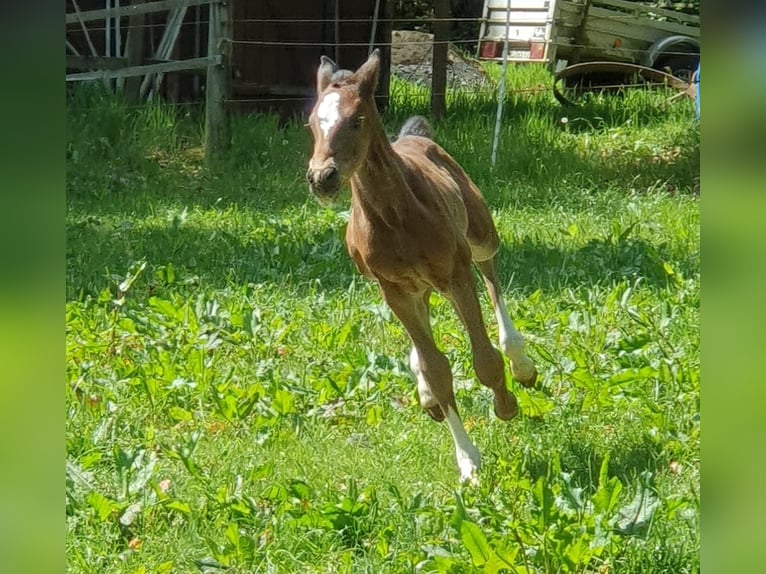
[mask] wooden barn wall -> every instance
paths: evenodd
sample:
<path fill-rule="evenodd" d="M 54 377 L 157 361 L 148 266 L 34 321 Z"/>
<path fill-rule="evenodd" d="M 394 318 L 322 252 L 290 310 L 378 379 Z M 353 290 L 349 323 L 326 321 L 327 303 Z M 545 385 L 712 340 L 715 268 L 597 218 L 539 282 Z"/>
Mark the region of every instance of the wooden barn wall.
<path fill-rule="evenodd" d="M 315 76 L 321 54 L 335 59 L 335 0 L 237 0 L 234 5 L 234 41 L 253 41 L 253 44 L 235 43 L 232 55 L 233 80 L 232 85 L 232 97 L 244 99 L 243 107 L 276 110 L 283 117 L 292 113 L 304 113 L 309 109 L 314 98 Z M 339 53 L 336 62 L 343 68 L 354 69 L 366 61 L 375 5 L 375 0 L 339 0 Z M 390 2 L 384 0 L 380 2 L 379 19 L 375 40 L 381 49 L 381 74 L 377 94 L 378 104 L 384 109 L 388 104 L 391 28 L 388 13 Z"/>
<path fill-rule="evenodd" d="M 269 111 L 278 113 L 282 120 L 296 114 L 305 114 L 313 104 L 316 72 L 321 54 L 335 58 L 335 0 L 233 0 L 233 44 L 231 54 L 231 110 L 240 112 Z M 338 60 L 340 67 L 356 69 L 367 57 L 375 0 L 338 0 L 340 42 Z M 208 7 L 201 6 L 188 8 L 173 54 L 172 59 L 191 58 L 207 55 Z M 378 25 L 375 41 L 381 50 L 381 74 L 377 94 L 378 105 L 383 109 L 387 106 L 390 74 L 390 43 L 391 39 L 390 0 L 381 0 Z M 204 101 L 204 72 L 166 74 L 161 95 L 172 102 Z M 145 15 L 144 59 L 151 59 L 162 37 L 168 11 Z M 99 56 L 105 56 L 105 21 L 86 22 L 90 38 Z M 79 23 L 67 25 L 67 38 L 84 57 L 92 54 Z M 77 0 L 80 11 L 105 9 L 105 0 Z M 128 36 L 129 17 L 122 17 L 121 24 L 123 50 Z M 65 0 L 67 13 L 74 13 L 74 6 L 71 0 Z M 112 55 L 115 51 L 115 34 L 112 30 Z M 120 5 L 128 5 L 130 0 L 123 0 Z M 298 46 L 289 43 L 306 44 Z"/>

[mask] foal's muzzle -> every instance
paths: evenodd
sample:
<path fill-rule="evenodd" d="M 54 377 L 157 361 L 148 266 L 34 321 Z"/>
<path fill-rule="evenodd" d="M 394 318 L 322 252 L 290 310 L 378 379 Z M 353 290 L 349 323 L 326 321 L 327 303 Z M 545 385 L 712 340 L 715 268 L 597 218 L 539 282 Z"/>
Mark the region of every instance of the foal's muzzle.
<path fill-rule="evenodd" d="M 310 189 L 320 202 L 325 202 L 332 201 L 339 191 L 340 185 L 340 175 L 336 165 L 331 165 L 322 169 L 315 169 L 309 168 L 306 174 L 306 178 L 309 184 Z"/>

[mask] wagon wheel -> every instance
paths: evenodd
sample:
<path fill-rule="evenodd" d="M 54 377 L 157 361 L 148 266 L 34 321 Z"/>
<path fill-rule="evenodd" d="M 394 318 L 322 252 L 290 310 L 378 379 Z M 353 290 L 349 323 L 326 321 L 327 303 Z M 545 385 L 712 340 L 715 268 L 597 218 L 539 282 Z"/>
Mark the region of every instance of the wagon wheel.
<path fill-rule="evenodd" d="M 664 55 L 658 58 L 653 66 L 656 69 L 667 72 L 680 79 L 687 82 L 691 82 L 693 74 L 695 73 L 699 65 L 700 59 L 699 53 L 695 53 L 681 54 L 674 54 Z"/>
<path fill-rule="evenodd" d="M 579 63 L 566 67 L 555 74 L 553 87 L 554 97 L 563 105 L 570 106 L 577 105 L 563 94 L 568 84 L 576 96 L 584 91 L 603 90 L 607 87 L 598 81 L 592 82 L 593 78 L 608 76 L 624 78 L 633 75 L 651 84 L 657 84 L 666 85 L 683 93 L 688 91 L 690 83 L 671 74 L 655 69 L 635 64 L 605 61 Z M 614 81 L 608 88 L 619 88 L 623 84 Z M 590 78 L 591 82 L 587 82 Z"/>

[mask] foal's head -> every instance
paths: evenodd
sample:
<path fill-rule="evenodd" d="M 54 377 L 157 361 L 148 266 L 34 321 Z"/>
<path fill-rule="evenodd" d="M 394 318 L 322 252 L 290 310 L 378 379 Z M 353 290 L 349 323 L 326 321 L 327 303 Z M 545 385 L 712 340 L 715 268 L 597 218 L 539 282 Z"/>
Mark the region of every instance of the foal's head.
<path fill-rule="evenodd" d="M 348 180 L 364 161 L 373 134 L 371 128 L 376 112 L 374 94 L 377 83 L 380 63 L 379 53 L 376 49 L 364 64 L 355 72 L 339 70 L 332 60 L 323 55 L 317 74 L 317 101 L 309 118 L 309 124 L 314 140 L 313 152 L 306 176 L 311 191 L 321 204 L 331 204 L 336 198 L 344 182 Z"/>

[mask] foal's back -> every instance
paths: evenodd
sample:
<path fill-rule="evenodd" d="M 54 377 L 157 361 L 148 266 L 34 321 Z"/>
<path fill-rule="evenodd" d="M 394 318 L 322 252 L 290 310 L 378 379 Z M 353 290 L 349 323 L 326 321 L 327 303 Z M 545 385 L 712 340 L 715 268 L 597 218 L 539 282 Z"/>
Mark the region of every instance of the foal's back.
<path fill-rule="evenodd" d="M 397 155 L 402 159 L 405 177 L 413 193 L 426 205 L 433 205 L 440 213 L 439 203 L 444 205 L 443 215 L 449 218 L 469 243 L 474 261 L 492 258 L 499 245 L 499 239 L 490 213 L 479 189 L 455 160 L 440 146 L 430 138 L 417 135 L 401 135 L 392 146 Z"/>

